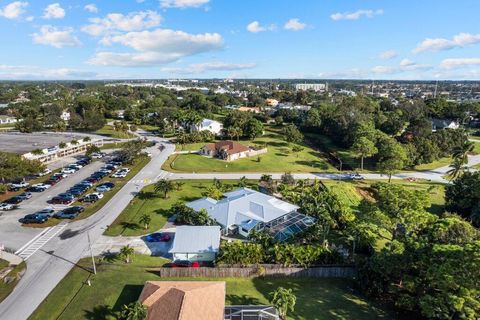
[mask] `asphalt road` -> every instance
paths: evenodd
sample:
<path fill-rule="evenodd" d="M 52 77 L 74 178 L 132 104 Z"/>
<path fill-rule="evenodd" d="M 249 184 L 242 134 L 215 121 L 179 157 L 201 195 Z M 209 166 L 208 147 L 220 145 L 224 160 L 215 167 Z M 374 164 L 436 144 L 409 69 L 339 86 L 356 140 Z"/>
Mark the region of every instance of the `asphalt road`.
<path fill-rule="evenodd" d="M 158 146 L 152 147 L 148 150 L 152 153 L 152 160 L 103 207 L 95 214 L 86 219 L 69 223 L 64 230 L 48 242 L 39 250 L 27 260 L 27 271 L 12 293 L 0 304 L 0 320 L 18 320 L 27 319 L 37 307 L 72 268 L 79 259 L 86 253 L 89 248 L 88 235 L 93 244 L 101 236 L 107 226 L 112 223 L 133 198 L 136 193 L 143 187 L 142 182 L 152 180 L 159 176 L 161 166 L 168 157 L 174 150 L 176 146 L 164 141 L 165 150 L 160 152 Z M 161 141 L 161 139 L 152 137 L 151 140 Z"/>

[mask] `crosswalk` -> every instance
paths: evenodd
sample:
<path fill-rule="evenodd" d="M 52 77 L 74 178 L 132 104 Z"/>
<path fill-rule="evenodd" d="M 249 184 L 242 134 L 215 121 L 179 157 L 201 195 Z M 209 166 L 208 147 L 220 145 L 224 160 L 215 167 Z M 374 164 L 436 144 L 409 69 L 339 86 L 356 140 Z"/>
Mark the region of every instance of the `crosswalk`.
<path fill-rule="evenodd" d="M 14 253 L 19 256 L 23 259 L 26 260 L 32 256 L 36 252 L 40 249 L 49 241 L 61 232 L 68 224 L 65 220 L 64 222 L 52 227 L 47 228 L 34 238 Z"/>
<path fill-rule="evenodd" d="M 161 173 L 157 175 L 154 179 L 134 179 L 129 181 L 128 183 L 139 185 L 148 185 L 157 182 L 158 180 L 165 179 L 170 179 L 174 174 L 169 172 L 163 171 Z"/>

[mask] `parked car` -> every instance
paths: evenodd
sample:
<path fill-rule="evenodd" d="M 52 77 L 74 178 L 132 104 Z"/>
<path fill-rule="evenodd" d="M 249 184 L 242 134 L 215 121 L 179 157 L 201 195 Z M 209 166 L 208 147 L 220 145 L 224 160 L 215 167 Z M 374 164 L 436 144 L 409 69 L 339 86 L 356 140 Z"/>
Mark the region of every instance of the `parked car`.
<path fill-rule="evenodd" d="M 3 211 L 7 211 L 15 209 L 17 206 L 13 204 L 5 203 L 0 203 L 0 210 Z"/>
<path fill-rule="evenodd" d="M 145 235 L 145 240 L 148 242 L 167 242 L 171 240 L 171 236 L 169 234 L 163 233 L 153 233 L 146 236 Z"/>
<path fill-rule="evenodd" d="M 53 204 L 59 204 L 68 205 L 72 203 L 74 201 L 72 200 L 57 196 L 55 197 L 54 197 L 48 201 L 48 203 Z"/>
<path fill-rule="evenodd" d="M 39 214 L 46 215 L 50 217 L 54 214 L 55 210 L 51 208 L 47 208 L 40 210 L 34 213 L 35 214 Z"/>
<path fill-rule="evenodd" d="M 101 153 L 92 153 L 91 156 L 93 159 L 100 159 L 104 157 L 105 156 Z"/>
<path fill-rule="evenodd" d="M 92 187 L 93 185 L 93 183 L 92 183 L 87 180 L 84 180 L 80 182 L 79 185 L 84 185 L 88 187 Z"/>
<path fill-rule="evenodd" d="M 29 183 L 24 181 L 17 181 L 19 182 L 14 182 L 9 184 L 8 186 L 12 189 L 17 189 L 17 190 L 28 187 L 29 185 Z"/>
<path fill-rule="evenodd" d="M 200 266 L 199 262 L 194 261 L 194 262 L 186 260 L 175 260 L 171 265 L 172 268 L 199 268 Z"/>
<path fill-rule="evenodd" d="M 112 175 L 110 176 L 113 178 L 124 178 L 128 175 L 127 174 L 126 172 L 117 172 Z"/>
<path fill-rule="evenodd" d="M 42 214 L 29 214 L 24 217 L 25 218 L 20 219 L 20 222 L 23 223 L 32 223 L 41 224 L 46 222 L 50 218 L 46 215 Z"/>
<path fill-rule="evenodd" d="M 82 198 L 79 200 L 82 202 L 88 202 L 92 203 L 97 201 L 103 198 L 103 194 L 99 193 L 91 193 L 86 195 Z"/>
<path fill-rule="evenodd" d="M 53 173 L 52 177 L 60 177 L 58 178 L 63 179 L 67 177 L 68 177 L 68 175 L 64 173 L 58 172 L 54 174 Z"/>
<path fill-rule="evenodd" d="M 47 168 L 48 169 L 46 169 L 43 171 L 36 174 L 37 177 L 39 177 L 47 175 L 51 173 L 53 171 L 51 170 Z"/>
<path fill-rule="evenodd" d="M 85 166 L 81 164 L 80 165 L 77 161 L 77 163 L 73 163 L 67 166 L 69 167 L 76 168 L 78 170 L 79 170 Z"/>
<path fill-rule="evenodd" d="M 103 183 L 98 186 L 97 186 L 95 190 L 98 192 L 105 192 L 109 191 L 115 186 L 114 184 L 110 182 L 105 182 L 107 183 Z"/>
<path fill-rule="evenodd" d="M 21 203 L 24 199 L 20 197 L 16 196 L 13 197 L 8 199 L 4 201 L 4 203 L 13 204 L 17 204 Z"/>
<path fill-rule="evenodd" d="M 351 173 L 347 175 L 347 179 L 350 180 L 364 180 L 365 178 L 361 175 L 358 173 Z"/>
<path fill-rule="evenodd" d="M 32 185 L 32 187 L 38 187 L 47 189 L 51 187 L 51 185 L 49 184 L 43 183 L 40 183 Z"/>
<path fill-rule="evenodd" d="M 54 217 L 58 219 L 73 219 L 77 217 L 80 213 L 84 211 L 84 207 L 80 206 L 73 206 L 75 207 L 70 207 L 60 211 L 55 214 Z"/>
<path fill-rule="evenodd" d="M 119 172 L 124 172 L 128 173 L 132 170 L 128 168 L 122 168 L 117 171 Z"/>
<path fill-rule="evenodd" d="M 73 196 L 77 197 L 81 195 L 86 191 L 85 189 L 77 188 L 72 188 L 68 190 L 68 193 L 73 195 Z"/>
<path fill-rule="evenodd" d="M 65 174 L 72 174 L 76 172 L 77 170 L 73 168 L 68 167 L 64 167 L 66 168 L 63 168 L 61 172 Z"/>
<path fill-rule="evenodd" d="M 42 192 L 46 190 L 46 188 L 38 186 L 32 186 L 28 188 L 25 190 L 28 192 Z"/>
<path fill-rule="evenodd" d="M 22 193 L 17 196 L 23 198 L 23 200 L 26 200 L 31 198 L 32 196 L 33 195 L 29 192 L 24 192 Z"/>

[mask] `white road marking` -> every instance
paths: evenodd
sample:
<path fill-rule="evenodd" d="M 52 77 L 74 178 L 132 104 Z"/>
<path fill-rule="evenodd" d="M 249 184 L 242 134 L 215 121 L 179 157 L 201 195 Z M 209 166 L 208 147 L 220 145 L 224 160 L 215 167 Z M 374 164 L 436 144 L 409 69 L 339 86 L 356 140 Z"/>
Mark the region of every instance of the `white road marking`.
<path fill-rule="evenodd" d="M 56 226 L 48 228 L 38 236 L 33 239 L 28 243 L 16 252 L 16 254 L 25 260 L 25 261 L 41 248 L 49 241 L 62 231 L 68 224 L 67 222 L 62 222 Z"/>

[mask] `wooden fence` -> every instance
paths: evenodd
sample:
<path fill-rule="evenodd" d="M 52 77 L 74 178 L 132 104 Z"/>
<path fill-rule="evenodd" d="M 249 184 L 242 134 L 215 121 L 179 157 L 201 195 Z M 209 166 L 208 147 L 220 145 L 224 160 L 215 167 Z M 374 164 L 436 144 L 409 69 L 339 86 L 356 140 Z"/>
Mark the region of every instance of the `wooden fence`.
<path fill-rule="evenodd" d="M 305 268 L 299 267 L 287 267 L 272 265 L 262 265 L 264 266 L 240 267 L 217 267 L 213 268 L 209 267 L 191 268 L 161 268 L 158 270 L 160 277 L 205 277 L 209 278 L 236 277 L 252 277 L 261 276 L 284 277 L 301 277 L 324 278 L 354 278 L 357 274 L 356 268 L 353 266 L 340 266 L 336 265 Z"/>

